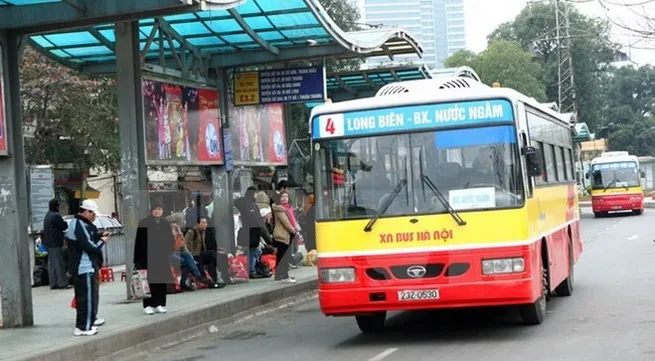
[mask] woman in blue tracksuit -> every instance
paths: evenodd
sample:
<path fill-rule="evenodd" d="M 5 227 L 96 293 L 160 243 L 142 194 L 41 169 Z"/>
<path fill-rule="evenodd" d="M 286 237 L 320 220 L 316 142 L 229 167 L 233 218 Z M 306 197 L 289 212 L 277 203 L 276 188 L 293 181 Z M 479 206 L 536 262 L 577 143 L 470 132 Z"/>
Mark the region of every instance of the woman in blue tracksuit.
<path fill-rule="evenodd" d="M 98 260 L 102 258 L 102 248 L 109 239 L 107 231 L 101 236 L 92 222 L 98 209 L 97 203 L 86 199 L 80 207 L 81 211 L 70 224 L 65 234 L 68 243 L 69 255 L 69 270 L 74 280 L 74 285 L 77 315 L 74 336 L 91 336 L 97 334 L 97 328 L 95 327 L 98 298 L 98 279 L 96 274 L 98 270 Z"/>

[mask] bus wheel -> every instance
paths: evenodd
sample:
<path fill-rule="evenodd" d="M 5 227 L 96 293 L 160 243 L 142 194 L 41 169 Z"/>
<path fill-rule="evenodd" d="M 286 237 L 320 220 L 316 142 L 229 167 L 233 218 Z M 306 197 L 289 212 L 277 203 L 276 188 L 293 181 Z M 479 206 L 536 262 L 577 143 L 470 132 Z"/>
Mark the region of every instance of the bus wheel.
<path fill-rule="evenodd" d="M 519 306 L 519 311 L 521 318 L 525 324 L 532 325 L 538 325 L 542 323 L 545 317 L 546 311 L 547 296 L 549 292 L 548 279 L 548 270 L 543 265 L 543 261 L 540 256 L 541 264 L 540 264 L 542 271 L 542 289 L 541 296 L 533 303 Z"/>
<path fill-rule="evenodd" d="M 562 283 L 558 285 L 555 291 L 558 296 L 571 296 L 573 292 L 574 284 L 574 258 L 572 244 L 569 236 L 569 244 L 568 248 L 569 258 L 569 273 L 566 279 Z"/>
<path fill-rule="evenodd" d="M 370 315 L 356 316 L 356 321 L 358 326 L 363 333 L 379 333 L 383 331 L 385 326 L 386 312 L 380 312 Z"/>
<path fill-rule="evenodd" d="M 594 216 L 597 218 L 599 218 L 603 217 L 607 215 L 607 212 L 594 212 Z"/>
<path fill-rule="evenodd" d="M 633 214 L 636 215 L 641 215 L 643 212 L 643 210 L 633 210 Z"/>

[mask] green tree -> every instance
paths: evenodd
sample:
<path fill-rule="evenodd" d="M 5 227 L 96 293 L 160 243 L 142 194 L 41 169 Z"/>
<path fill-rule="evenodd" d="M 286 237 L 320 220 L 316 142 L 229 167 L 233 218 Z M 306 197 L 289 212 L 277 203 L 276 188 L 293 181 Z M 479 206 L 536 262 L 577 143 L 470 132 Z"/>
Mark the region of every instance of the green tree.
<path fill-rule="evenodd" d="M 29 164 L 60 164 L 71 163 L 76 165 L 80 171 L 85 171 L 96 166 L 116 173 L 120 163 L 116 91 L 114 79 L 105 77 L 93 77 L 78 73 L 55 63 L 28 47 L 25 52 L 21 70 L 21 91 L 24 122 L 35 126 L 34 137 L 26 139 L 26 156 Z"/>
<path fill-rule="evenodd" d="M 539 62 L 534 61 L 530 53 L 522 49 L 518 42 L 500 41 L 492 41 L 486 50 L 479 54 L 474 53 L 467 50 L 460 51 L 445 60 L 446 67 L 468 66 L 474 69 L 480 77 L 482 82 L 490 85 L 497 81 L 504 87 L 512 88 L 522 93 L 532 97 L 542 102 L 546 100 L 546 87 L 543 82 L 543 70 Z"/>
<path fill-rule="evenodd" d="M 655 143 L 651 141 L 655 136 L 655 77 L 655 68 L 650 65 L 638 68 L 625 67 L 613 70 L 610 77 L 608 77 L 607 96 L 604 111 L 606 115 L 605 122 L 601 126 L 614 125 L 613 131 L 607 126 L 600 135 L 608 137 L 610 149 L 615 150 L 625 150 L 638 155 L 655 155 Z"/>
<path fill-rule="evenodd" d="M 475 70 L 476 70 L 475 62 L 476 62 L 478 58 L 478 54 L 466 49 L 458 51 L 450 56 L 444 60 L 444 64 L 446 68 L 454 68 L 462 66 L 468 66 Z"/>
<path fill-rule="evenodd" d="M 579 121 L 587 123 L 591 129 L 596 129 L 603 121 L 604 84 L 608 65 L 612 62 L 616 48 L 609 38 L 610 24 L 606 21 L 595 18 L 588 17 L 580 13 L 574 6 L 570 8 L 570 31 L 572 39 L 572 56 L 575 78 L 577 97 Z M 551 4 L 534 4 L 527 7 L 512 21 L 501 25 L 489 36 L 489 40 L 503 40 L 514 41 L 520 44 L 522 48 L 533 53 L 541 62 L 545 71 L 544 80 L 547 87 L 546 93 L 549 101 L 557 101 L 558 78 L 557 74 L 558 62 L 558 52 L 556 36 L 555 6 Z"/>

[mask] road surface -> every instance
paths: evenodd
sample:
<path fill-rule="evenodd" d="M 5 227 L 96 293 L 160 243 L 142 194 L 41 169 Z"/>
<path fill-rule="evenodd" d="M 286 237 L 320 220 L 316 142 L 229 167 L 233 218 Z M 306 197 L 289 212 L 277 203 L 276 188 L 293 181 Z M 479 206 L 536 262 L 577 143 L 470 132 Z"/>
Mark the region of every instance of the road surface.
<path fill-rule="evenodd" d="M 583 257 L 576 267 L 576 286 L 573 296 L 568 298 L 555 298 L 549 303 L 546 321 L 540 326 L 522 326 L 514 310 L 506 309 L 424 312 L 392 314 L 388 321 L 388 333 L 375 336 L 362 336 L 352 318 L 324 318 L 320 312 L 315 301 L 238 325 L 196 341 L 151 354 L 148 358 L 154 361 L 237 360 L 252 361 L 399 361 L 403 360 L 504 361 L 513 360 L 548 361 L 559 360 L 582 361 L 650 361 L 655 360 L 655 227 L 655 210 L 647 210 L 643 216 L 625 216 L 594 219 L 589 209 L 583 213 L 583 236 L 585 243 Z"/>

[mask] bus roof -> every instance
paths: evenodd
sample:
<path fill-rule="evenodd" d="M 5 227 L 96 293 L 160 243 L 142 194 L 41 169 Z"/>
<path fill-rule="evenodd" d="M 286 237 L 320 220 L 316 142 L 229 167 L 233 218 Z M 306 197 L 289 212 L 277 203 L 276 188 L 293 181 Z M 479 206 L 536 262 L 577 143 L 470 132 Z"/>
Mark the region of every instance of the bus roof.
<path fill-rule="evenodd" d="M 373 97 L 352 100 L 334 103 L 325 103 L 312 109 L 309 121 L 310 125 L 309 129 L 312 130 L 311 122 L 315 117 L 326 114 L 334 114 L 373 109 L 408 106 L 409 105 L 443 103 L 455 102 L 478 101 L 488 99 L 503 98 L 515 103 L 520 101 L 555 118 L 565 124 L 571 126 L 571 120 L 565 115 L 554 110 L 548 106 L 510 88 L 492 88 L 471 79 L 466 79 L 467 82 L 476 83 L 473 87 L 439 89 L 446 79 L 427 79 L 413 81 L 388 84 L 387 86 L 402 86 L 408 90 L 404 92 L 393 94 L 377 95 Z"/>
<path fill-rule="evenodd" d="M 611 156 L 603 156 L 597 157 L 592 159 L 591 163 L 592 165 L 597 164 L 601 164 L 621 162 L 626 162 L 631 161 L 639 163 L 638 161 L 638 157 L 633 155 L 613 155 Z"/>

